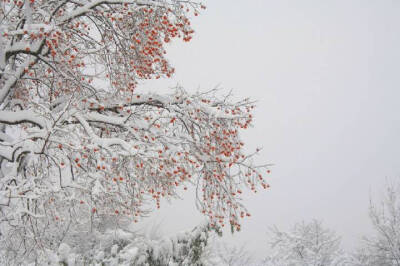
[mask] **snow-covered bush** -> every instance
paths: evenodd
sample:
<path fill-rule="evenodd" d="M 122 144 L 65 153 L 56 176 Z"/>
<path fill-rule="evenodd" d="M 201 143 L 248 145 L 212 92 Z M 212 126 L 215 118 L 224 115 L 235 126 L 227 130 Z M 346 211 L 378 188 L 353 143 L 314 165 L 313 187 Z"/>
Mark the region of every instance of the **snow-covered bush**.
<path fill-rule="evenodd" d="M 108 230 L 104 232 L 92 232 L 82 236 L 75 236 L 75 239 L 66 239 L 68 243 L 62 243 L 56 251 L 47 250 L 45 254 L 38 258 L 36 262 L 41 265 L 67 265 L 71 266 L 86 265 L 108 265 L 112 266 L 123 265 L 154 266 L 162 266 L 167 265 L 171 266 L 214 265 L 219 264 L 211 254 L 212 252 L 209 245 L 209 241 L 221 232 L 217 228 L 213 228 L 208 224 L 204 223 L 189 231 L 180 233 L 172 237 L 165 237 L 156 240 L 147 238 L 138 234 L 119 229 L 115 230 Z"/>

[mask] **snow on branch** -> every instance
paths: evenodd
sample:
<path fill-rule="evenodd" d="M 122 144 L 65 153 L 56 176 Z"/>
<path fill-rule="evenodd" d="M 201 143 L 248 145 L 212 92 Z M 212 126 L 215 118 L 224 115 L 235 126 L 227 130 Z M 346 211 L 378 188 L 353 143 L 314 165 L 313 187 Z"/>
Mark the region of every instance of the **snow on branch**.
<path fill-rule="evenodd" d="M 96 7 L 100 5 L 107 4 L 111 5 L 126 4 L 132 4 L 140 6 L 152 6 L 159 7 L 163 7 L 167 6 L 161 3 L 163 2 L 154 1 L 132 0 L 95 0 L 88 3 L 81 7 L 79 7 L 75 10 L 64 16 L 60 18 L 60 22 L 63 23 L 70 20 L 84 15 L 95 8 Z"/>
<path fill-rule="evenodd" d="M 164 199 L 173 199 L 193 184 L 196 190 L 198 210 L 206 216 L 213 227 L 229 225 L 234 230 L 240 230 L 241 219 L 250 216 L 240 196 L 246 188 L 256 192 L 261 187 L 265 189 L 269 187 L 266 177 L 269 172 L 268 165 L 256 165 L 254 159 L 258 151 L 246 153 L 240 132 L 252 126 L 254 104 L 247 100 L 236 102 L 214 90 L 206 92 L 190 93 L 180 87 L 168 94 L 142 93 L 138 87 L 139 81 L 171 77 L 175 71 L 166 58 L 165 45 L 175 39 L 190 41 L 194 33 L 190 20 L 191 14 L 198 15 L 203 7 L 200 3 L 185 1 L 108 0 L 66 1 L 14 1 L 2 3 L 3 12 L 0 28 L 0 191 L 2 205 L 0 215 L 0 231 L 8 240 L 16 236 L 24 245 L 22 249 L 9 242 L 0 242 L 0 250 L 10 250 L 10 257 L 23 257 L 40 246 L 56 250 L 71 229 L 87 225 L 87 231 L 99 227 L 107 219 L 127 219 L 134 224 L 155 208 L 160 208 Z"/>
<path fill-rule="evenodd" d="M 25 110 L 21 111 L 15 111 L 17 112 L 9 111 L 0 111 L 0 123 L 6 124 L 13 125 L 24 123 L 30 123 L 38 126 L 41 128 L 45 128 L 46 126 L 46 120 L 41 116 L 37 114 L 32 110 Z"/>

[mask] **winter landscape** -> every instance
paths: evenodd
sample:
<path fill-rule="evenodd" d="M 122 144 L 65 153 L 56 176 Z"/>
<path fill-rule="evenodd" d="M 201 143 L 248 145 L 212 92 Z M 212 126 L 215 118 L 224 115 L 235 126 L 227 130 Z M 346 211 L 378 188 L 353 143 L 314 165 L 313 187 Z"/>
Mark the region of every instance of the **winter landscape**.
<path fill-rule="evenodd" d="M 237 266 L 246 265 L 275 266 L 385 266 L 400 265 L 400 95 L 399 89 L 400 3 L 396 1 L 334 0 L 227 1 L 134 0 L 0 0 L 0 265 L 205 265 Z"/>

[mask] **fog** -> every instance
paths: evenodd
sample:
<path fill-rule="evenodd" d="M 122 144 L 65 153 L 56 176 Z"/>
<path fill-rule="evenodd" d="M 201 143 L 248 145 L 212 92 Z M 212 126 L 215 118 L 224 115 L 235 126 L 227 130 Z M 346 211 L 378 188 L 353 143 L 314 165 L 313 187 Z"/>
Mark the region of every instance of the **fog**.
<path fill-rule="evenodd" d="M 176 75 L 170 80 L 146 82 L 141 85 L 142 90 L 167 91 L 178 83 L 190 91 L 207 90 L 218 86 L 228 93 L 231 89 L 237 98 L 249 97 L 257 102 L 254 127 L 241 133 L 248 150 L 261 146 L 263 150 L 257 160 L 263 163 L 273 163 L 272 171 L 268 178 L 271 185 L 269 190 L 246 194 L 243 200 L 253 217 L 243 220 L 242 231 L 233 235 L 227 230 L 224 238 L 235 245 L 244 245 L 260 258 L 268 251 L 268 227 L 275 225 L 284 230 L 296 222 L 321 219 L 325 226 L 335 230 L 342 238 L 343 248 L 350 250 L 356 246 L 361 236 L 372 232 L 368 217 L 369 198 L 377 200 L 386 180 L 400 177 L 400 92 L 399 88 L 400 82 L 400 2 L 387 0 L 377 1 L 354 0 L 298 1 L 237 1 L 220 0 L 204 2 L 208 8 L 192 21 L 196 33 L 195 38 L 189 43 L 176 42 L 169 47 L 169 59 L 176 69 Z M 195 208 L 193 192 L 182 193 L 183 200 L 175 200 L 156 211 L 142 224 L 154 222 L 160 224 L 162 231 L 169 234 L 196 226 L 203 218 Z"/>

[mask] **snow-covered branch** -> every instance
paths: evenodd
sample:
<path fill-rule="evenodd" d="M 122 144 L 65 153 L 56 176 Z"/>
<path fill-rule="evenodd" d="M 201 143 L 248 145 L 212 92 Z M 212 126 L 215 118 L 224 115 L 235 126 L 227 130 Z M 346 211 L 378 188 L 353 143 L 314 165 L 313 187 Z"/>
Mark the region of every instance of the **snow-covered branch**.
<path fill-rule="evenodd" d="M 84 15 L 91 11 L 98 6 L 103 5 L 117 5 L 126 4 L 142 6 L 166 7 L 168 5 L 161 2 L 157 1 L 134 0 L 94 0 L 78 8 L 66 15 L 60 18 L 60 22 L 63 23 Z"/>
<path fill-rule="evenodd" d="M 45 128 L 46 126 L 46 120 L 41 116 L 37 114 L 32 110 L 25 110 L 21 111 L 15 111 L 17 112 L 9 111 L 0 111 L 0 123 L 11 125 L 14 125 L 24 123 L 30 123 L 36 125 L 41 128 Z"/>
<path fill-rule="evenodd" d="M 153 208 L 160 208 L 163 198 L 170 199 L 192 184 L 196 184 L 197 206 L 213 227 L 229 225 L 239 231 L 241 219 L 250 216 L 241 202 L 241 195 L 246 187 L 256 192 L 259 187 L 268 188 L 266 176 L 269 172 L 267 165 L 259 166 L 253 163 L 253 158 L 259 151 L 246 153 L 239 132 L 251 126 L 253 103 L 247 100 L 236 102 L 214 90 L 191 94 L 180 87 L 168 94 L 142 93 L 138 87 L 139 82 L 148 79 L 169 78 L 175 71 L 166 58 L 165 44 L 175 39 L 190 41 L 194 32 L 190 24 L 191 13 L 197 15 L 203 5 L 191 1 L 161 0 L 128 0 L 50 1 L 2 1 L 2 18 L 0 28 L 0 107 L 0 232 L 7 240 L 17 236 L 17 243 L 24 243 L 22 248 L 12 242 L 0 242 L 0 250 L 11 251 L 7 258 L 27 256 L 38 247 L 55 250 L 72 228 L 88 225 L 87 231 L 97 227 L 106 219 L 126 219 L 136 223 Z"/>

